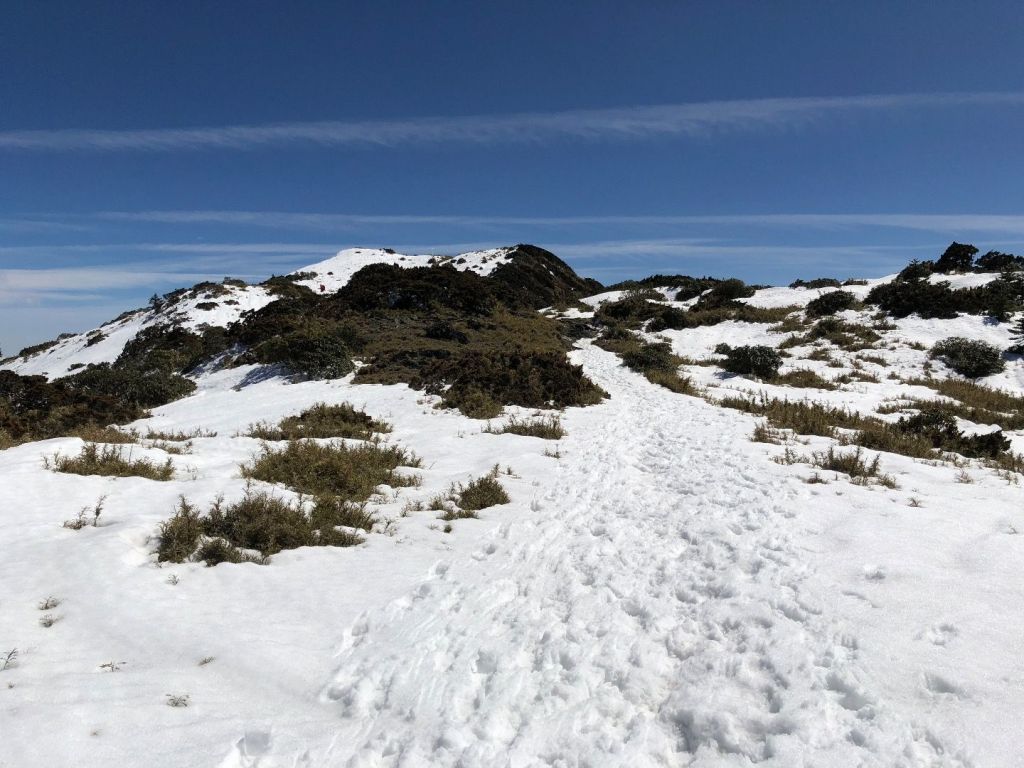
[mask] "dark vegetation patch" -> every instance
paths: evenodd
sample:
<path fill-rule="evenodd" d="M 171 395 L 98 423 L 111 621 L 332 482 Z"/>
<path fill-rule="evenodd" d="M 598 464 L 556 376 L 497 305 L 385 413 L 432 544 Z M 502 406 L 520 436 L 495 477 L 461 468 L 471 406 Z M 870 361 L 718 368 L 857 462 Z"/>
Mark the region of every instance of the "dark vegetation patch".
<path fill-rule="evenodd" d="M 606 287 L 606 291 L 666 288 L 674 290 L 674 301 L 686 301 L 694 298 L 716 286 L 722 280 L 709 277 L 693 277 L 685 275 L 663 275 L 657 274 L 638 280 L 628 280 Z"/>
<path fill-rule="evenodd" d="M 999 349 L 985 342 L 959 337 L 949 337 L 935 344 L 929 353 L 930 357 L 940 359 L 957 373 L 968 378 L 978 378 L 998 373 L 1005 369 L 1005 362 Z"/>
<path fill-rule="evenodd" d="M 882 337 L 877 331 L 865 325 L 859 323 L 847 322 L 835 317 L 828 316 L 822 318 L 812 325 L 804 334 L 791 336 L 779 345 L 780 350 L 809 344 L 819 341 L 825 341 L 847 351 L 858 351 L 872 348 L 874 343 L 878 342 Z"/>
<path fill-rule="evenodd" d="M 497 479 L 499 469 L 496 467 L 491 473 L 464 484 L 452 484 L 447 493 L 431 499 L 430 508 L 441 513 L 441 519 L 449 521 L 468 518 L 476 518 L 479 511 L 490 507 L 508 503 L 510 498 Z"/>
<path fill-rule="evenodd" d="M 958 428 L 952 413 L 939 407 L 923 409 L 920 413 L 903 418 L 894 423 L 856 413 L 850 410 L 814 402 L 772 398 L 762 393 L 759 397 L 726 397 L 716 404 L 765 417 L 768 427 L 800 434 L 838 438 L 842 444 L 895 453 L 917 458 L 935 458 L 938 451 L 957 453 L 966 457 L 998 460 L 1009 452 L 1010 443 L 999 430 L 983 435 L 967 436 Z M 847 430 L 841 433 L 837 429 Z"/>
<path fill-rule="evenodd" d="M 727 349 L 722 367 L 727 371 L 733 373 L 750 375 L 763 379 L 770 380 L 776 378 L 782 363 L 782 359 L 778 351 L 773 347 L 761 345 L 746 345 Z"/>
<path fill-rule="evenodd" d="M 247 490 L 243 499 L 230 505 L 218 498 L 205 514 L 182 498 L 174 515 L 160 526 L 157 551 L 159 562 L 201 561 L 211 566 L 224 562 L 244 562 L 267 563 L 269 557 L 283 550 L 306 546 L 351 546 L 361 543 L 362 539 L 353 529 L 371 530 L 374 520 L 361 506 L 328 499 L 317 500 L 310 509 L 302 502 L 289 502 L 266 493 Z"/>
<path fill-rule="evenodd" d="M 260 423 L 250 428 L 248 436 L 266 440 L 291 440 L 303 438 L 335 438 L 368 439 L 375 433 L 386 433 L 391 431 L 390 424 L 376 419 L 346 403 L 331 405 L 322 402 L 315 404 L 298 415 L 286 417 L 276 426 Z"/>
<path fill-rule="evenodd" d="M 856 304 L 856 298 L 852 293 L 840 290 L 825 293 L 810 301 L 807 305 L 806 309 L 808 316 L 820 317 L 837 314 L 837 312 L 853 308 Z"/>
<path fill-rule="evenodd" d="M 538 315 L 536 308 L 590 294 L 596 284 L 578 277 L 553 255 L 522 245 L 511 262 L 497 267 L 488 278 L 447 265 L 406 269 L 393 265 L 372 265 L 361 269 L 336 295 L 290 295 L 247 315 L 229 330 L 230 341 L 247 349 L 235 361 L 281 364 L 300 375 L 314 378 L 335 377 L 351 370 L 353 357 L 368 363 L 355 376 L 356 383 L 404 383 L 442 397 L 445 407 L 457 407 L 468 415 L 483 418 L 496 416 L 506 404 L 534 407 L 559 407 L 594 404 L 604 394 L 565 358 L 571 343 L 556 320 Z"/>
<path fill-rule="evenodd" d="M 840 288 L 842 284 L 838 279 L 832 278 L 819 278 L 806 281 L 802 279 L 797 279 L 788 286 L 793 289 L 799 288 L 812 289 L 818 289 L 830 287 Z"/>
<path fill-rule="evenodd" d="M 60 342 L 60 338 L 33 345 L 31 345 L 21 349 L 15 357 L 18 358 L 26 358 L 40 353 L 55 346 Z"/>
<path fill-rule="evenodd" d="M 897 317 L 903 317 L 914 313 L 926 318 L 951 318 L 961 313 L 989 315 L 1001 321 L 1006 320 L 1012 312 L 1020 310 L 1024 301 L 1024 258 L 992 251 L 973 261 L 978 249 L 968 244 L 952 243 L 937 261 L 913 261 L 899 273 L 896 279 L 889 283 L 877 286 L 869 292 L 866 301 Z M 985 285 L 953 290 L 947 281 L 932 283 L 927 280 L 933 274 L 962 273 L 971 271 L 1003 273 L 997 278 Z"/>
<path fill-rule="evenodd" d="M 44 465 L 49 469 L 60 472 L 82 475 L 98 475 L 122 477 L 136 476 L 159 481 L 172 480 L 174 473 L 173 465 L 169 457 L 164 464 L 158 464 L 146 458 L 134 458 L 131 452 L 115 445 L 100 445 L 93 443 L 86 443 L 79 454 L 72 456 L 66 456 L 59 454 L 44 459 Z"/>
<path fill-rule="evenodd" d="M 379 485 L 399 487 L 414 485 L 417 481 L 416 477 L 395 472 L 398 467 L 419 467 L 419 459 L 402 448 L 377 441 L 364 442 L 354 445 L 333 442 L 323 443 L 307 440 L 290 440 L 284 447 L 276 448 L 265 445 L 249 464 L 243 465 L 242 472 L 244 477 L 271 483 L 283 484 L 300 493 L 315 496 L 333 496 L 345 501 L 361 501 L 373 494 Z"/>

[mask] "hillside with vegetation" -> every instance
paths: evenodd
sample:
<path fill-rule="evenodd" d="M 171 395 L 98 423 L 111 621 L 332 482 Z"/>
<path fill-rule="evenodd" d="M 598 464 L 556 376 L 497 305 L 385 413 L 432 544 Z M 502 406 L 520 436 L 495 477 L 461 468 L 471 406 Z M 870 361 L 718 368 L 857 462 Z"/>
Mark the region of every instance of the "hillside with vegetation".
<path fill-rule="evenodd" d="M 954 242 L 945 252 L 886 277 L 808 276 L 782 288 L 718 276 L 657 275 L 607 287 L 578 275 L 553 253 L 528 244 L 445 257 L 360 248 L 253 286 L 230 278 L 168 293 L 97 328 L 26 349 L 0 363 L 0 504 L 6 541 L 0 600 L 0 755 L 28 755 L 38 765 L 157 762 L 172 766 L 387 765 L 560 765 L 745 765 L 970 766 L 1014 764 L 1024 671 L 1019 652 L 1024 596 L 1018 573 L 1024 550 L 1024 258 Z"/>

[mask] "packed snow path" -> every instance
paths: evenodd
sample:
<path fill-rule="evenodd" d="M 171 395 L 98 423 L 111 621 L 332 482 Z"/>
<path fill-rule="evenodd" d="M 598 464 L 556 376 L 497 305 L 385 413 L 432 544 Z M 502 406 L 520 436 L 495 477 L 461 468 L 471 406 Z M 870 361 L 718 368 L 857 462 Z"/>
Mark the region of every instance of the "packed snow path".
<path fill-rule="evenodd" d="M 808 495 L 748 446 L 748 428 L 735 414 L 645 383 L 608 354 L 590 346 L 578 354 L 588 373 L 612 395 L 597 419 L 588 411 L 568 417 L 564 448 L 569 454 L 552 489 L 534 501 L 532 519 L 505 525 L 472 557 L 441 565 L 413 594 L 363 618 L 345 635 L 336 673 L 321 692 L 324 705 L 337 708 L 338 725 L 329 745 L 302 750 L 280 764 L 375 766 L 581 766 L 770 765 L 870 766 L 967 764 L 935 736 L 874 695 L 875 682 L 859 663 L 858 638 L 830 614 L 830 596 L 815 582 L 790 534 L 798 497 Z M 225 765 L 268 765 L 275 753 L 270 734 L 256 733 L 240 739 Z"/>

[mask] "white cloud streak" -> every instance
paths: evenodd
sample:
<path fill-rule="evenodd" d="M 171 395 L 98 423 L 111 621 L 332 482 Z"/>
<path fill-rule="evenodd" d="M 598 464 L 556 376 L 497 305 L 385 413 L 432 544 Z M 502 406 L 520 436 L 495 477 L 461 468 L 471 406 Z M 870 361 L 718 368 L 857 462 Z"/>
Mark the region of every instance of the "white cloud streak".
<path fill-rule="evenodd" d="M 996 106 L 1019 106 L 1024 104 L 1024 92 L 885 94 L 830 97 L 769 98 L 569 111 L 362 121 L 331 121 L 203 127 L 110 130 L 94 129 L 22 130 L 0 132 L 0 151 L 126 151 L 159 152 L 207 150 L 249 150 L 272 146 L 390 146 L 445 143 L 480 144 L 544 142 L 554 140 L 640 140 L 662 137 L 696 137 L 727 131 L 800 126 L 831 115 L 929 108 Z"/>
<path fill-rule="evenodd" d="M 216 224 L 313 231 L 350 230 L 368 226 L 412 226 L 513 227 L 517 226 L 564 227 L 605 225 L 626 226 L 758 226 L 800 229 L 831 229 L 835 230 L 874 227 L 936 232 L 982 232 L 1024 234 L 1024 215 L 979 214 L 851 213 L 816 214 L 658 215 L 613 215 L 550 217 L 522 217 L 463 215 L 377 215 L 367 214 L 208 210 L 204 211 L 181 211 L 103 212 L 95 215 L 99 218 L 114 221 L 178 224 Z"/>

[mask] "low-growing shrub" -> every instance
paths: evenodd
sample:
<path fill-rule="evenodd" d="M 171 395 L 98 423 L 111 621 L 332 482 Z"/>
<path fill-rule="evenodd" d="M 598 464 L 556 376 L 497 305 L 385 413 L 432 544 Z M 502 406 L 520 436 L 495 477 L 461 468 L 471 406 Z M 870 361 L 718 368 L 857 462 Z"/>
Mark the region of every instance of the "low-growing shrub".
<path fill-rule="evenodd" d="M 788 286 L 794 289 L 798 288 L 815 289 L 819 289 L 829 287 L 834 287 L 838 288 L 842 285 L 838 279 L 832 278 L 819 278 L 806 281 L 802 279 L 797 279 Z"/>
<path fill-rule="evenodd" d="M 793 400 L 773 398 L 762 393 L 757 397 L 726 397 L 716 403 L 721 406 L 736 409 L 751 414 L 765 416 L 771 425 L 780 429 L 788 429 L 798 434 L 809 435 L 834 436 L 836 427 L 853 429 L 860 428 L 867 420 L 853 411 L 804 400 Z"/>
<path fill-rule="evenodd" d="M 514 416 L 510 417 L 506 423 L 497 428 L 493 428 L 489 425 L 484 431 L 493 434 L 513 434 L 536 437 L 547 439 L 560 439 L 566 435 L 558 416 L 550 416 L 542 416 L 531 419 L 520 419 Z"/>
<path fill-rule="evenodd" d="M 70 431 L 68 436 L 78 437 L 84 441 L 92 443 L 121 444 L 138 443 L 139 435 L 135 430 L 119 429 L 113 426 L 101 427 L 93 425 L 87 425 Z"/>
<path fill-rule="evenodd" d="M 341 528 L 371 530 L 375 520 L 360 507 L 334 498 L 318 498 L 310 511 L 302 501 L 289 502 L 266 493 L 248 490 L 239 502 L 228 504 L 218 498 L 205 514 L 182 498 L 174 515 L 160 526 L 157 547 L 158 560 L 164 562 L 202 561 L 211 566 L 224 562 L 247 562 L 266 563 L 269 557 L 281 551 L 306 546 L 351 546 L 363 542 L 358 534 Z"/>
<path fill-rule="evenodd" d="M 831 381 L 825 379 L 810 369 L 796 369 L 783 374 L 781 374 L 772 379 L 772 384 L 781 384 L 789 386 L 805 388 L 816 388 L 826 390 L 832 390 L 836 389 L 836 385 Z"/>
<path fill-rule="evenodd" d="M 852 308 L 856 302 L 856 298 L 852 293 L 840 290 L 825 293 L 812 300 L 807 304 L 806 311 L 809 316 L 819 317 L 833 315 L 840 311 Z"/>
<path fill-rule="evenodd" d="M 100 446 L 94 443 L 86 443 L 78 455 L 68 456 L 57 454 L 50 458 L 45 459 L 45 467 L 59 472 L 83 475 L 99 475 L 125 477 L 136 476 L 159 481 L 167 481 L 173 479 L 174 471 L 172 460 L 168 458 L 164 464 L 158 464 L 146 458 L 133 458 L 131 452 L 126 456 L 123 448 L 113 445 Z"/>
<path fill-rule="evenodd" d="M 752 286 L 748 286 L 741 280 L 733 278 L 722 281 L 700 296 L 694 307 L 696 309 L 709 309 L 736 305 L 738 299 L 753 296 L 756 289 Z"/>
<path fill-rule="evenodd" d="M 282 448 L 276 449 L 266 445 L 251 463 L 242 466 L 242 476 L 270 483 L 281 483 L 301 493 L 317 496 L 336 496 L 348 501 L 360 501 L 367 498 L 381 485 L 398 487 L 416 484 L 416 478 L 395 472 L 397 467 L 419 467 L 419 459 L 402 448 L 375 441 L 352 446 L 344 443 L 321 443 L 308 440 L 291 440 Z"/>
<path fill-rule="evenodd" d="M 826 451 L 813 454 L 811 465 L 827 470 L 846 474 L 855 480 L 867 481 L 873 479 L 880 484 L 893 488 L 897 485 L 891 476 L 880 474 L 880 458 L 877 454 L 870 462 L 865 460 L 862 449 L 858 447 L 854 453 L 842 453 L 831 447 Z"/>
<path fill-rule="evenodd" d="M 387 423 L 376 419 L 346 403 L 331 405 L 321 402 L 295 416 L 286 417 L 275 427 L 262 423 L 251 426 L 248 436 L 269 440 L 287 440 L 303 438 L 340 438 L 367 439 L 374 433 L 383 433 L 390 432 L 391 428 Z"/>
<path fill-rule="evenodd" d="M 1000 349 L 985 342 L 958 337 L 949 337 L 935 344 L 930 353 L 930 357 L 940 359 L 956 372 L 968 378 L 978 378 L 1001 372 L 1006 367 Z"/>
<path fill-rule="evenodd" d="M 929 441 L 934 448 L 956 453 L 973 458 L 994 458 L 1009 449 L 1010 441 L 1005 438 L 1001 430 L 988 433 L 968 436 L 959 429 L 955 416 L 948 410 L 940 406 L 923 407 L 917 414 L 901 418 L 896 426 L 900 432 L 916 435 Z"/>
<path fill-rule="evenodd" d="M 499 482 L 493 477 L 488 475 L 459 486 L 457 493 L 455 494 L 456 502 L 462 510 L 475 512 L 489 507 L 508 503 L 510 498 Z"/>
<path fill-rule="evenodd" d="M 603 399 L 605 393 L 583 374 L 582 367 L 570 363 L 563 352 L 540 352 L 532 353 L 512 351 L 487 354 L 475 351 L 467 351 L 458 355 L 440 358 L 424 366 L 423 373 L 412 381 L 413 386 L 441 396 L 444 407 L 456 407 L 471 417 L 492 418 L 500 413 L 503 404 L 513 404 L 531 408 L 556 408 L 595 404 Z"/>
<path fill-rule="evenodd" d="M 734 373 L 751 375 L 765 379 L 770 379 L 776 377 L 782 364 L 782 359 L 777 350 L 771 347 L 760 345 L 732 347 L 727 354 L 723 366 L 725 370 Z"/>

